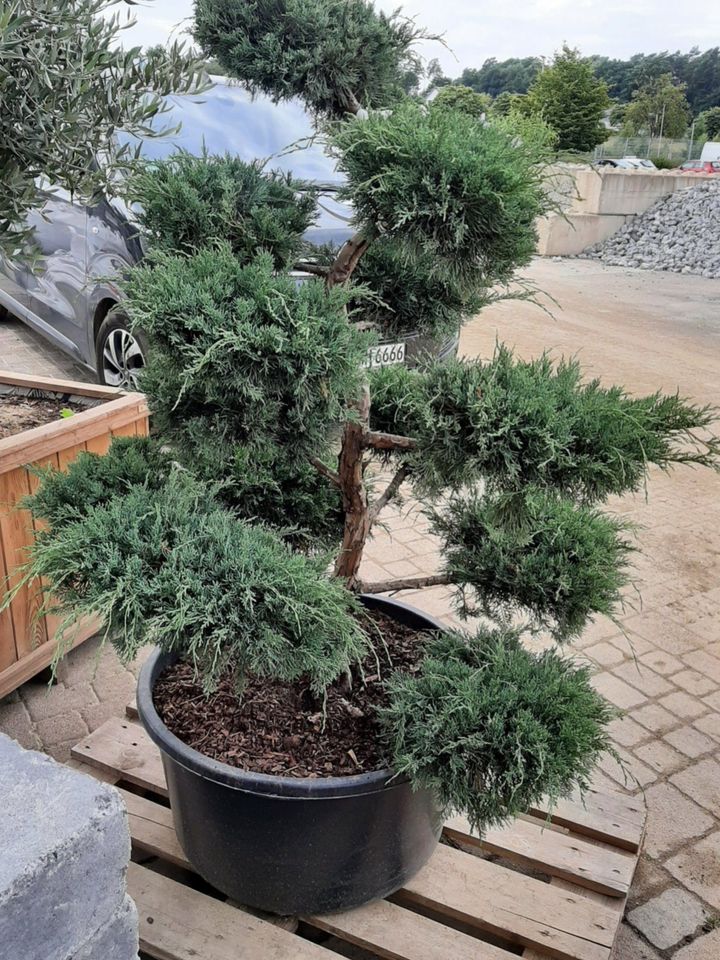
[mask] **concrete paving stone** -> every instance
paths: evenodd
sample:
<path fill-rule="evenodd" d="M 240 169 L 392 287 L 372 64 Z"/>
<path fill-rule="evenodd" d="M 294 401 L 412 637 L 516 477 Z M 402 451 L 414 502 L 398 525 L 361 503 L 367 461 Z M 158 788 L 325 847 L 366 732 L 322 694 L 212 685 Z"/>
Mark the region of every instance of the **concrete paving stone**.
<path fill-rule="evenodd" d="M 684 720 L 692 720 L 707 712 L 707 706 L 694 697 L 684 692 L 679 691 L 664 696 L 657 701 L 660 705 L 674 714 Z"/>
<path fill-rule="evenodd" d="M 653 698 L 670 692 L 675 689 L 672 683 L 643 664 L 638 660 L 630 660 L 612 668 L 612 673 L 639 690 L 649 698 Z"/>
<path fill-rule="evenodd" d="M 663 739 L 673 747 L 693 760 L 707 753 L 714 752 L 718 749 L 717 744 L 714 740 L 690 726 L 685 726 L 665 734 Z M 720 730 L 720 718 L 718 730 Z"/>
<path fill-rule="evenodd" d="M 691 800 L 687 798 L 675 787 L 671 783 L 661 782 L 652 785 L 645 792 L 648 815 L 646 833 L 643 848 L 644 854 L 656 860 L 660 860 L 678 848 L 681 844 L 685 845 L 704 834 L 713 827 L 715 822 L 712 816 Z"/>
<path fill-rule="evenodd" d="M 698 671 L 691 669 L 687 669 L 673 675 L 672 680 L 673 684 L 677 685 L 693 696 L 700 697 L 707 697 L 708 694 L 717 691 L 717 684 L 713 679 Z"/>
<path fill-rule="evenodd" d="M 662 864 L 650 858 L 641 852 L 634 875 L 626 907 L 626 911 L 640 905 L 672 884 L 673 880 Z"/>
<path fill-rule="evenodd" d="M 59 763 L 67 763 L 71 758 L 71 751 L 73 746 L 77 743 L 77 738 L 59 743 L 51 744 L 46 744 L 43 748 L 43 752 Z"/>
<path fill-rule="evenodd" d="M 715 691 L 714 693 L 707 695 L 703 697 L 703 702 L 712 710 L 720 712 L 720 691 Z"/>
<path fill-rule="evenodd" d="M 85 681 L 69 688 L 61 682 L 49 687 L 45 684 L 25 684 L 21 689 L 21 696 L 27 707 L 31 717 L 35 721 L 52 718 L 69 710 L 79 710 L 86 705 L 97 702 L 97 696 L 89 683 Z"/>
<path fill-rule="evenodd" d="M 670 781 L 681 790 L 716 816 L 720 811 L 720 763 L 713 759 L 708 758 L 697 762 L 683 770 L 671 776 Z"/>
<path fill-rule="evenodd" d="M 653 650 L 638 657 L 641 663 L 657 673 L 667 676 L 682 670 L 684 666 L 683 661 L 661 650 Z"/>
<path fill-rule="evenodd" d="M 583 649 L 596 643 L 603 640 L 611 640 L 621 635 L 617 623 L 607 617 L 602 616 L 598 616 L 587 625 L 583 632 L 581 637 L 573 641 L 573 646 Z"/>
<path fill-rule="evenodd" d="M 720 684 L 720 659 L 710 654 L 705 650 L 697 650 L 686 654 L 683 658 L 684 662 L 690 667 L 712 680 L 714 680 L 716 684 Z"/>
<path fill-rule="evenodd" d="M 116 669 L 101 676 L 97 676 L 92 682 L 92 686 L 99 700 L 102 701 L 107 699 L 127 701 L 134 695 L 137 681 L 134 675 L 126 669 L 118 665 Z"/>
<path fill-rule="evenodd" d="M 660 955 L 639 937 L 637 933 L 624 921 L 620 927 L 616 941 L 613 956 L 618 960 L 661 960 Z"/>
<path fill-rule="evenodd" d="M 648 653 L 655 649 L 652 643 L 638 634 L 628 631 L 608 639 L 631 659 L 635 660 L 640 658 L 644 654 Z"/>
<path fill-rule="evenodd" d="M 687 758 L 661 741 L 655 740 L 646 744 L 634 747 L 633 752 L 636 757 L 660 775 L 664 777 L 677 770 L 687 762 Z"/>
<path fill-rule="evenodd" d="M 650 732 L 628 716 L 624 716 L 614 719 L 609 725 L 608 730 L 613 741 L 618 744 L 625 747 L 632 747 L 651 736 Z"/>
<path fill-rule="evenodd" d="M 693 726 L 702 732 L 714 738 L 715 740 L 720 741 L 720 713 L 714 712 L 695 720 Z"/>
<path fill-rule="evenodd" d="M 631 618 L 623 623 L 627 629 L 640 635 L 656 647 L 676 656 L 680 656 L 702 646 L 702 638 L 681 624 L 676 622 L 672 619 L 668 610 L 658 609 Z"/>
<path fill-rule="evenodd" d="M 623 748 L 616 748 L 618 759 L 608 754 L 602 757 L 598 765 L 601 770 L 618 784 L 631 789 L 634 785 L 645 787 L 657 780 L 657 772 Z"/>
<path fill-rule="evenodd" d="M 592 683 L 596 690 L 617 707 L 624 710 L 640 705 L 646 701 L 646 696 L 609 672 L 603 672 L 593 677 Z"/>
<path fill-rule="evenodd" d="M 716 909 L 720 911 L 720 831 L 716 831 L 694 844 L 682 850 L 666 862 L 665 867 L 682 885 L 695 893 Z"/>
<path fill-rule="evenodd" d="M 60 715 L 40 720 L 36 724 L 36 729 L 42 741 L 45 746 L 54 746 L 67 741 L 78 740 L 87 735 L 89 731 L 87 725 L 78 711 L 69 711 Z"/>
<path fill-rule="evenodd" d="M 654 733 L 661 734 L 666 732 L 677 726 L 681 721 L 672 713 L 655 703 L 651 703 L 634 710 L 633 709 L 631 716 L 634 720 Z"/>
<path fill-rule="evenodd" d="M 593 662 L 601 667 L 612 667 L 621 664 L 629 654 L 624 653 L 617 647 L 613 644 L 606 641 L 601 641 L 583 649 L 583 655 Z"/>
<path fill-rule="evenodd" d="M 423 571 L 416 563 L 408 559 L 404 559 L 385 564 L 385 568 L 390 577 L 398 578 L 419 576 Z"/>
<path fill-rule="evenodd" d="M 656 947 L 663 950 L 671 948 L 687 937 L 696 933 L 707 919 L 708 913 L 699 900 L 691 894 L 679 888 L 673 888 L 667 890 L 628 913 L 628 922 Z"/>
<path fill-rule="evenodd" d="M 715 929 L 707 933 L 704 933 L 699 936 L 691 943 L 679 949 L 673 956 L 673 960 L 717 960 L 720 956 L 720 930 Z"/>
<path fill-rule="evenodd" d="M 19 699 L 4 698 L 0 703 L 0 732 L 5 734 L 20 744 L 23 748 L 37 750 L 42 749 L 42 742 L 35 728 L 29 713 L 24 703 Z"/>
<path fill-rule="evenodd" d="M 707 650 L 716 657 L 720 657 L 720 615 L 717 611 L 711 616 L 705 617 L 698 620 L 693 623 L 692 628 L 698 635 L 702 637 Z M 714 645 L 715 649 L 711 649 Z"/>

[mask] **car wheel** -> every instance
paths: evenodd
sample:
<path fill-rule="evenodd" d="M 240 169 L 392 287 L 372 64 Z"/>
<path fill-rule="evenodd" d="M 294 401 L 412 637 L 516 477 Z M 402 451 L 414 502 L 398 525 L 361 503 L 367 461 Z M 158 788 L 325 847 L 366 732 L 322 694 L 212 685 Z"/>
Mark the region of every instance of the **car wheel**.
<path fill-rule="evenodd" d="M 128 390 L 137 390 L 139 385 L 138 376 L 145 365 L 148 352 L 147 337 L 140 331 L 131 331 L 128 319 L 121 308 L 112 308 L 99 329 L 96 341 L 96 370 L 99 383 Z"/>

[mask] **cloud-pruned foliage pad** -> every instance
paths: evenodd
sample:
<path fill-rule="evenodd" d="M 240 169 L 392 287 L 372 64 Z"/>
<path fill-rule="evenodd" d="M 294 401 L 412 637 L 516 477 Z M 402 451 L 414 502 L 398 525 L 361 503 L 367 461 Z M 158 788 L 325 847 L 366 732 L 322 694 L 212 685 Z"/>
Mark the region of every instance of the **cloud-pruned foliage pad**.
<path fill-rule="evenodd" d="M 550 651 L 537 656 L 524 648 L 512 631 L 482 629 L 472 636 L 449 633 L 432 640 L 417 675 L 395 674 L 389 684 L 390 704 L 381 717 L 398 772 L 410 776 L 414 785 L 432 789 L 448 809 L 464 811 L 473 825 L 482 830 L 497 825 L 537 804 L 566 796 L 577 786 L 586 787 L 596 761 L 611 745 L 605 729 L 614 711 L 591 685 L 589 671 Z"/>
<path fill-rule="evenodd" d="M 403 96 L 403 81 L 407 68 L 415 62 L 411 47 L 423 34 L 413 23 L 398 13 L 384 14 L 366 0 L 195 0 L 195 40 L 232 75 L 241 77 L 250 92 L 263 92 L 277 101 L 300 96 L 311 113 L 338 118 L 352 111 L 356 102 L 367 109 L 389 106 Z"/>
<path fill-rule="evenodd" d="M 269 254 L 258 255 L 252 263 L 243 266 L 225 243 L 188 256 L 158 253 L 146 266 L 133 271 L 127 283 L 126 308 L 133 322 L 148 332 L 154 354 L 141 383 L 151 398 L 159 427 L 172 431 L 173 424 L 199 416 L 216 417 L 228 428 L 227 439 L 245 442 L 255 439 L 283 445 L 290 459 L 301 460 L 324 446 L 331 424 L 340 422 L 359 388 L 368 337 L 348 324 L 345 309 L 351 294 L 343 287 L 327 290 L 319 283 L 296 284 L 287 274 L 276 274 Z"/>
<path fill-rule="evenodd" d="M 368 119 L 333 125 L 329 134 L 338 157 L 338 166 L 348 179 L 343 195 L 353 205 L 357 223 L 367 231 L 400 236 L 404 242 L 441 260 L 457 271 L 478 270 L 486 286 L 509 280 L 517 267 L 529 262 L 536 249 L 535 219 L 548 208 L 548 198 L 541 186 L 542 175 L 536 158 L 518 147 L 513 136 L 500 126 L 481 124 L 465 114 L 450 110 L 429 110 L 410 101 L 395 108 L 391 114 L 373 113 Z"/>
<path fill-rule="evenodd" d="M 676 462 L 710 465 L 717 460 L 718 443 L 703 433 L 716 416 L 712 408 L 700 407 L 674 395 L 629 396 L 621 386 L 603 387 L 598 380 L 585 381 L 577 360 L 554 362 L 548 354 L 527 362 L 515 357 L 509 349 L 500 345 L 490 361 L 453 360 L 418 372 L 404 367 L 387 367 L 373 371 L 373 422 L 377 428 L 415 437 L 418 446 L 409 458 L 417 485 L 430 494 L 437 494 L 447 488 L 458 489 L 481 478 L 493 490 L 521 490 L 528 485 L 552 489 L 581 502 L 592 503 L 642 487 L 649 463 L 665 468 Z"/>
<path fill-rule="evenodd" d="M 265 171 L 260 161 L 248 163 L 235 156 L 193 155 L 181 152 L 149 164 L 131 181 L 132 198 L 141 204 L 139 219 L 152 246 L 175 253 L 192 253 L 203 247 L 226 241 L 241 264 L 250 263 L 260 251 L 271 254 L 276 270 L 290 266 L 301 250 L 303 235 L 313 222 L 316 214 L 316 197 L 308 185 L 295 184 L 291 176 L 281 172 Z"/>
<path fill-rule="evenodd" d="M 49 533 L 39 533 L 30 562 L 29 573 L 52 583 L 57 613 L 99 616 L 123 661 L 131 661 L 145 644 L 156 644 L 164 651 L 178 653 L 196 668 L 207 690 L 212 690 L 226 669 L 233 671 L 240 685 L 245 672 L 291 680 L 305 675 L 317 694 L 366 652 L 367 638 L 354 615 L 356 600 L 340 583 L 324 576 L 325 559 L 313 561 L 293 551 L 267 529 L 241 521 L 215 502 L 212 489 L 176 468 L 158 488 L 144 483 L 130 485 L 123 493 L 92 505 L 76 520 L 66 518 Z M 95 455 L 85 454 L 55 481 L 66 489 L 85 490 L 97 471 Z M 128 474 L 121 461 L 136 456 L 131 444 L 116 452 L 114 462 L 119 475 Z"/>
<path fill-rule="evenodd" d="M 632 548 L 625 535 L 625 525 L 615 518 L 544 491 L 527 488 L 520 494 L 474 495 L 457 496 L 433 514 L 433 530 L 443 538 L 444 564 L 452 582 L 461 586 L 464 611 L 471 613 L 479 609 L 498 621 L 509 617 L 517 610 L 529 612 L 535 626 L 546 628 L 561 642 L 579 635 L 594 615 L 614 616 L 622 604 L 621 590 L 628 583 L 627 562 Z"/>

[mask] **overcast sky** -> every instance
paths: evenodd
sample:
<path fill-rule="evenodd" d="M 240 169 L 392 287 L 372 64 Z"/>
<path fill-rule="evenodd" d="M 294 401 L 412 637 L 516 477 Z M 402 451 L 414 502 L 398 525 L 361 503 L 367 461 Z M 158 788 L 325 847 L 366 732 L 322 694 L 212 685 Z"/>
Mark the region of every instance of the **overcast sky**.
<path fill-rule="evenodd" d="M 720 3 L 710 0 L 690 4 L 671 0 L 519 0 L 500 2 L 495 0 L 407 0 L 403 7 L 406 14 L 417 16 L 418 22 L 433 32 L 443 33 L 455 56 L 438 44 L 427 45 L 422 53 L 427 57 L 438 56 L 447 75 L 457 76 L 465 66 L 479 67 L 485 59 L 535 55 L 549 56 L 566 41 L 586 54 L 595 53 L 624 58 L 636 52 L 655 52 L 665 49 L 686 51 L 695 45 L 703 49 L 720 44 Z M 153 0 L 130 8 L 138 23 L 124 34 L 123 45 L 164 43 L 170 35 L 180 36 L 188 27 L 193 8 L 193 0 Z M 401 0 L 379 0 L 378 6 L 389 11 L 400 5 Z"/>

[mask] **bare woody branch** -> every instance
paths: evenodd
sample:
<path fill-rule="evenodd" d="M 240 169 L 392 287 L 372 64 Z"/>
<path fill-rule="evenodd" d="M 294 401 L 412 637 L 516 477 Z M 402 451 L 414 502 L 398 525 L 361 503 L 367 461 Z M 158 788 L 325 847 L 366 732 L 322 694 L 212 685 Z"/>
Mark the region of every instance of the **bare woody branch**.
<path fill-rule="evenodd" d="M 301 272 L 318 276 L 325 279 L 328 275 L 330 270 L 328 266 L 307 261 L 300 261 L 294 264 L 294 269 Z"/>
<path fill-rule="evenodd" d="M 363 438 L 365 446 L 377 450 L 411 450 L 415 448 L 418 443 L 414 439 L 404 436 L 381 432 L 373 431 L 367 431 Z"/>
<path fill-rule="evenodd" d="M 374 523 L 381 512 L 388 503 L 391 500 L 396 496 L 402 484 L 411 471 L 407 465 L 402 465 L 397 471 L 381 495 L 372 505 L 370 509 L 370 526 Z"/>
<path fill-rule="evenodd" d="M 311 457 L 309 462 L 320 474 L 328 479 L 336 486 L 340 487 L 341 483 L 339 475 L 319 459 L 315 457 Z"/>
<path fill-rule="evenodd" d="M 359 592 L 371 594 L 396 592 L 401 590 L 420 589 L 437 585 L 449 585 L 452 581 L 447 574 L 434 575 L 385 580 L 372 582 L 356 581 L 356 588 Z"/>

